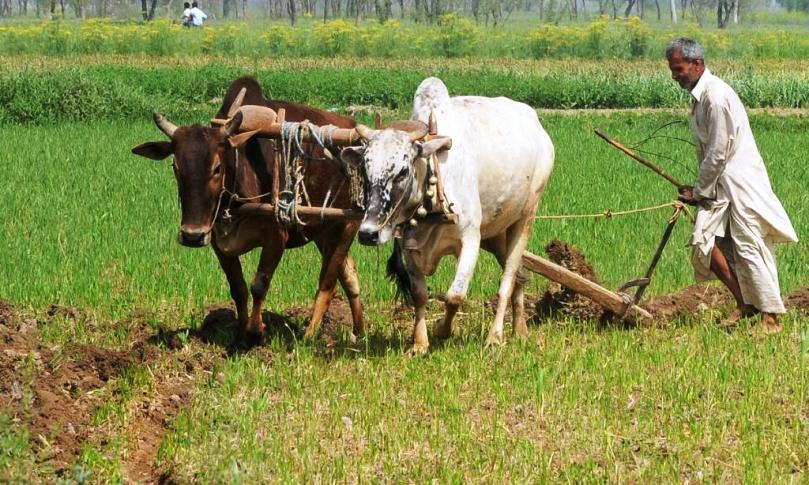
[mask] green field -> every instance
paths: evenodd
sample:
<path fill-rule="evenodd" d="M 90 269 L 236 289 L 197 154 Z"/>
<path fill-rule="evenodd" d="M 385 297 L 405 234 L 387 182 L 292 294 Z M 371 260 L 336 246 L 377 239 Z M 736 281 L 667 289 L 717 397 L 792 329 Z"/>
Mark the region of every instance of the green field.
<path fill-rule="evenodd" d="M 13 302 L 21 322 L 32 319 L 40 346 L 17 356 L 20 334 L 9 333 L 0 318 L 0 346 L 14 352 L 0 356 L 0 364 L 12 363 L 19 388 L 3 383 L 0 396 L 18 395 L 0 409 L 0 481 L 136 481 L 163 476 L 176 482 L 351 481 L 640 481 L 803 482 L 809 479 L 809 320 L 794 310 L 784 318 L 784 333 L 763 341 L 747 336 L 747 325 L 731 334 L 714 329 L 709 312 L 646 331 L 557 318 L 535 321 L 525 344 L 510 338 L 503 348 L 483 349 L 483 340 L 493 313 L 484 303 L 496 292 L 499 269 L 491 256 L 481 257 L 466 306 L 456 320 L 456 335 L 421 359 L 405 359 L 412 315 L 392 302 L 394 290 L 382 275 L 389 248 L 353 247 L 371 329 L 368 338 L 352 346 L 339 334 L 303 344 L 284 328 L 275 330 L 267 346 L 245 352 L 234 351 L 229 331 L 208 335 L 203 323 L 218 312 L 209 305 L 230 303 L 225 281 L 211 249 L 192 250 L 175 244 L 179 215 L 174 179 L 168 162 L 152 162 L 129 154 L 131 146 L 162 137 L 145 110 L 92 118 L 98 106 L 77 106 L 86 122 L 0 123 L 0 171 L 3 183 L 0 223 L 0 298 Z M 596 127 L 627 143 L 639 142 L 668 121 L 682 120 L 657 134 L 690 139 L 686 111 L 600 114 L 539 112 L 557 150 L 556 166 L 539 215 L 594 213 L 648 207 L 674 199 L 673 188 L 593 135 Z M 553 238 L 571 243 L 587 256 L 608 288 L 642 275 L 670 215 L 669 209 L 610 219 L 537 220 L 528 249 L 539 254 Z M 76 344 L 130 351 L 133 342 L 148 347 L 101 386 L 72 403 L 85 411 L 88 438 L 65 464 L 57 461 L 60 432 L 39 436 L 26 425 L 37 406 L 37 386 L 81 359 Z M 755 114 L 750 119 L 774 186 L 801 237 L 809 231 L 809 180 L 805 160 L 807 117 Z M 314 247 L 287 252 L 273 282 L 266 309 L 286 316 L 286 325 L 300 327 L 315 289 L 317 257 Z M 654 296 L 679 290 L 693 283 L 687 253 L 688 221 L 680 221 L 646 295 Z M 654 159 L 684 181 L 694 180 L 693 146 L 671 138 L 654 138 L 641 147 L 677 160 Z M 776 251 L 783 294 L 808 286 L 806 245 L 802 242 Z M 202 97 L 168 115 L 179 121 L 205 120 L 217 108 Z M 119 65 L 87 65 L 74 72 L 126 82 Z M 429 283 L 432 294 L 442 295 L 451 280 L 453 263 L 448 259 Z M 526 293 L 539 297 L 547 284 L 534 275 Z M 405 103 L 385 110 L 387 118 L 407 116 Z M 156 67 L 146 79 L 185 75 Z M 43 82 L 29 92 L 31 99 L 47 98 Z M 441 316 L 441 302 L 430 300 L 431 321 Z M 245 271 L 251 275 L 256 255 L 251 255 Z M 5 69 L 5 82 L 21 70 Z M 190 70 L 202 80 L 207 70 Z M 143 93 L 160 92 L 158 83 Z"/>

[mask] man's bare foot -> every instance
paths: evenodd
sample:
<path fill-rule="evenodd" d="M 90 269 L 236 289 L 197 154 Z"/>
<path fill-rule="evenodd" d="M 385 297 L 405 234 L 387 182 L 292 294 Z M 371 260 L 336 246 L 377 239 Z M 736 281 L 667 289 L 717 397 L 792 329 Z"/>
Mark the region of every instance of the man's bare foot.
<path fill-rule="evenodd" d="M 735 309 L 725 318 L 718 323 L 719 328 L 732 328 L 738 325 L 739 321 L 755 315 L 759 313 L 757 309 L 754 306 L 745 304 L 740 306 Z"/>
<path fill-rule="evenodd" d="M 782 328 L 779 321 L 777 314 L 769 313 L 764 313 L 758 327 L 759 327 L 759 332 L 766 334 L 776 334 L 781 332 Z"/>

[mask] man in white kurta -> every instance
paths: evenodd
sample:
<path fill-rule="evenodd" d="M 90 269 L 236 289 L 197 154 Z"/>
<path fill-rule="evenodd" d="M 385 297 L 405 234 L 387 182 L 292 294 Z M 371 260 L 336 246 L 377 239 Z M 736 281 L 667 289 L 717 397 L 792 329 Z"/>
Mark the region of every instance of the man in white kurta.
<path fill-rule="evenodd" d="M 732 88 L 705 68 L 701 47 L 692 39 L 679 39 L 670 43 L 666 53 L 673 79 L 692 94 L 691 122 L 699 161 L 699 174 L 695 187 L 681 187 L 681 200 L 698 206 L 695 225 L 690 242 L 693 247 L 692 261 L 698 281 L 716 276 L 728 287 L 736 300 L 737 307 L 725 320 L 725 325 L 734 325 L 740 319 L 759 313 L 763 314 L 762 327 L 767 333 L 780 331 L 778 315 L 786 312 L 781 298 L 773 247 L 774 242 L 797 242 L 797 236 L 782 205 L 772 190 L 766 169 L 753 137 L 746 112 L 739 98 Z"/>

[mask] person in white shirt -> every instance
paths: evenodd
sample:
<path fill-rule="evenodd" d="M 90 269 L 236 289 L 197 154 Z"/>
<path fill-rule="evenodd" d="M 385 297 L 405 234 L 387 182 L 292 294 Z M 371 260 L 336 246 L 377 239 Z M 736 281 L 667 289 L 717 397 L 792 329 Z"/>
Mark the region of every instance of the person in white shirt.
<path fill-rule="evenodd" d="M 184 8 L 182 15 L 182 25 L 189 28 L 192 24 L 191 5 L 189 2 L 185 2 L 183 6 Z"/>
<path fill-rule="evenodd" d="M 693 248 L 692 261 L 698 281 L 715 276 L 727 286 L 736 300 L 736 309 L 722 321 L 721 326 L 735 326 L 740 319 L 762 313 L 761 330 L 767 334 L 781 331 L 778 315 L 786 312 L 780 294 L 777 270 L 772 245 L 778 242 L 797 242 L 797 236 L 781 203 L 772 190 L 767 171 L 752 134 L 747 114 L 738 96 L 730 86 L 710 72 L 705 66 L 702 47 L 693 39 L 681 38 L 668 43 L 666 54 L 672 77 L 680 86 L 692 94 L 691 122 L 699 161 L 699 175 L 695 186 L 680 187 L 680 200 L 698 207 L 695 225 L 690 242 Z"/>
<path fill-rule="evenodd" d="M 191 16 L 193 25 L 197 27 L 203 26 L 204 21 L 209 17 L 198 7 L 198 3 L 196 1 L 192 3 L 192 7 L 190 11 Z"/>

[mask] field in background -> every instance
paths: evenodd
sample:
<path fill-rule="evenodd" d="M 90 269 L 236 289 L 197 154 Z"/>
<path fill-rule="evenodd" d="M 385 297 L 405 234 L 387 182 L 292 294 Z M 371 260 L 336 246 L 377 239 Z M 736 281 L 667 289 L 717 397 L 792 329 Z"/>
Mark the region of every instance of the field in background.
<path fill-rule="evenodd" d="M 123 54 L 146 54 L 154 56 L 196 56 L 200 55 L 262 57 L 352 56 L 408 59 L 422 57 L 475 57 L 626 59 L 659 58 L 669 40 L 682 36 L 695 38 L 704 45 L 710 58 L 759 59 L 765 58 L 804 59 L 809 55 L 809 36 L 806 32 L 806 18 L 796 14 L 797 23 L 791 26 L 780 23 L 747 24 L 724 30 L 706 29 L 693 22 L 684 22 L 674 25 L 643 21 L 637 17 L 616 20 L 600 17 L 587 22 L 565 24 L 530 21 L 520 22 L 507 28 L 486 27 L 456 13 L 446 13 L 435 25 L 417 24 L 392 19 L 383 23 L 371 19 L 358 25 L 346 18 L 326 21 L 308 20 L 294 27 L 282 22 L 209 22 L 203 29 L 189 29 L 165 19 L 147 23 L 115 22 L 102 19 L 83 21 L 6 22 L 0 25 L 0 54 L 36 54 L 52 56 L 87 53 Z"/>
<path fill-rule="evenodd" d="M 412 102 L 413 92 L 424 77 L 435 75 L 444 79 L 451 93 L 509 97 L 538 108 L 566 109 L 579 108 L 681 108 L 688 106 L 687 94 L 671 80 L 664 61 L 526 60 L 501 59 L 484 63 L 464 59 L 440 60 L 321 59 L 317 58 L 252 60 L 244 58 L 226 60 L 209 57 L 182 59 L 155 59 L 143 56 L 114 56 L 101 55 L 52 59 L 28 56 L 0 56 L 0 123 L 50 124 L 74 121 L 141 121 L 150 119 L 152 110 L 158 109 L 177 122 L 205 122 L 218 108 L 224 90 L 236 76 L 251 74 L 260 81 L 269 97 L 292 100 L 341 112 L 360 110 L 361 115 L 377 109 L 389 116 L 406 111 Z M 809 64 L 804 60 L 766 60 L 740 62 L 711 61 L 708 66 L 736 89 L 747 107 L 799 108 L 809 106 Z"/>
<path fill-rule="evenodd" d="M 393 287 L 382 277 L 389 248 L 354 247 L 371 334 L 354 346 L 333 323 L 314 344 L 296 341 L 314 292 L 318 259 L 313 247 L 287 252 L 273 282 L 265 317 L 274 323 L 268 345 L 247 351 L 234 348 L 227 285 L 211 250 L 182 248 L 174 242 L 180 213 L 170 164 L 131 156 L 130 147 L 163 136 L 149 120 L 150 109 L 158 106 L 176 122 L 204 122 L 215 111 L 227 80 L 245 72 L 246 60 L 156 60 L 139 56 L 53 59 L 12 56 L 0 60 L 0 170 L 4 187 L 0 197 L 0 347 L 0 458 L 0 481 L 157 481 L 197 482 L 330 481 L 615 481 L 804 482 L 809 475 L 809 329 L 806 316 L 794 310 L 784 318 L 784 333 L 765 340 L 748 337 L 748 324 L 729 334 L 714 328 L 712 311 L 646 330 L 551 318 L 535 319 L 525 344 L 508 337 L 504 348 L 482 349 L 499 271 L 492 257 L 483 254 L 453 337 L 419 360 L 405 359 L 413 313 L 393 303 Z M 669 121 L 687 121 L 686 110 L 610 114 L 539 112 L 557 150 L 557 164 L 538 214 L 575 214 L 646 207 L 674 199 L 672 187 L 593 135 L 597 127 L 628 144 L 635 144 Z M 633 107 L 646 107 L 655 94 L 669 106 L 686 106 L 660 61 L 493 61 L 482 69 L 476 61 L 440 61 L 452 92 L 502 94 L 533 99 L 549 85 L 561 96 L 592 100 L 603 91 Z M 362 121 L 381 108 L 387 120 L 404 117 L 417 82 L 437 69 L 428 61 L 304 60 L 256 60 L 251 69 L 275 95 L 342 111 L 356 102 Z M 610 289 L 643 273 L 671 212 L 663 210 L 633 216 L 580 220 L 537 220 L 529 249 L 539 254 L 551 239 L 562 239 L 582 250 Z M 801 237 L 809 231 L 809 177 L 805 162 L 806 117 L 755 113 L 750 119 L 774 186 Z M 801 94 L 808 66 L 805 62 L 763 60 L 752 63 L 716 62 L 716 70 L 748 89 L 747 100 Z M 662 130 L 640 148 L 675 159 L 654 159 L 683 181 L 693 180 L 694 156 L 687 124 L 680 122 Z M 685 244 L 689 223 L 682 219 L 662 258 L 647 297 L 676 291 L 693 283 Z M 805 242 L 777 248 L 783 294 L 808 286 Z M 449 257 L 429 283 L 432 295 L 442 295 L 451 280 L 453 263 Z M 535 298 L 545 290 L 545 280 L 532 275 L 526 292 Z M 429 321 L 440 318 L 442 303 L 431 299 Z M 244 265 L 248 276 L 256 266 L 254 254 Z"/>

